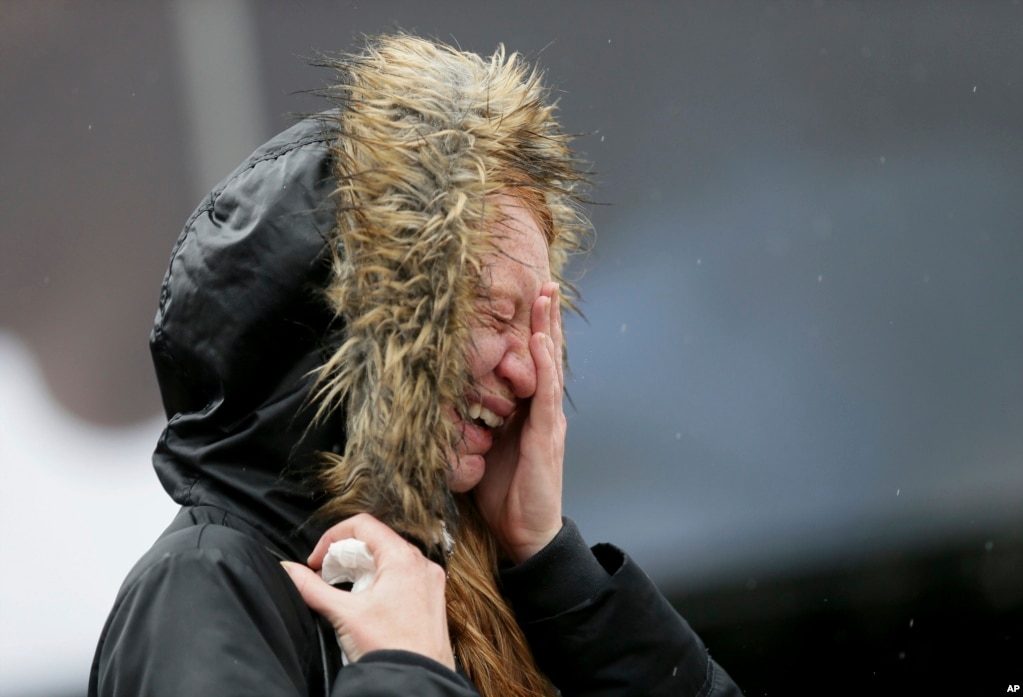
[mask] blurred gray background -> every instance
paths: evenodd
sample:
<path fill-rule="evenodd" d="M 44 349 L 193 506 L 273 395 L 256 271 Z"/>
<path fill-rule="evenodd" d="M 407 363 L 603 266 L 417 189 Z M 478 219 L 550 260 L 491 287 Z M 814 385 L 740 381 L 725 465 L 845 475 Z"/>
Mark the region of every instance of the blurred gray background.
<path fill-rule="evenodd" d="M 202 196 L 256 146 L 303 114 L 325 106 L 308 94 L 332 77 L 305 59 L 353 47 L 359 35 L 401 28 L 490 54 L 500 42 L 540 62 L 560 97 L 560 118 L 595 171 L 595 250 L 577 266 L 586 317 L 567 324 L 573 366 L 565 506 L 592 542 L 608 539 L 626 548 L 663 587 L 749 694 L 815 694 L 785 672 L 812 661 L 849 685 L 897 684 L 972 671 L 995 686 L 1021 682 L 1023 590 L 1023 7 L 1018 0 L 963 2 L 316 2 L 193 0 L 160 3 L 13 1 L 0 3 L 0 178 L 0 375 L 0 438 L 4 483 L 1 693 L 83 695 L 89 656 L 120 578 L 169 519 L 174 507 L 142 504 L 141 494 L 164 500 L 148 463 L 161 412 L 146 343 L 165 263 L 181 225 Z M 53 535 L 69 529 L 88 550 L 70 570 L 53 567 Z M 109 571 L 74 607 L 61 608 L 60 582 L 93 575 L 92 564 Z M 73 448 L 29 409 L 41 399 L 42 409 L 74 432 Z M 58 622 L 84 622 L 59 649 Z M 947 645 L 969 637 L 971 649 L 952 655 Z M 55 500 L 75 509 L 74 521 L 64 520 Z M 132 493 L 108 500 L 127 481 Z M 108 455 L 117 438 L 131 445 Z"/>

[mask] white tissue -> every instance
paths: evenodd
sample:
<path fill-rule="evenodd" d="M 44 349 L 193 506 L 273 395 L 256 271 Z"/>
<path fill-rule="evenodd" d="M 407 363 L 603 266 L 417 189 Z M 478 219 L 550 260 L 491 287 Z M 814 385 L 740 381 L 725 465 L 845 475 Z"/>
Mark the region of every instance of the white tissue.
<path fill-rule="evenodd" d="M 353 585 L 351 591 L 358 592 L 369 586 L 375 575 L 375 562 L 365 543 L 353 538 L 349 538 L 335 542 L 330 545 L 322 563 L 321 576 L 323 580 L 332 585 L 350 581 Z"/>
<path fill-rule="evenodd" d="M 332 585 L 345 582 L 352 582 L 351 592 L 359 592 L 371 584 L 375 576 L 375 562 L 365 543 L 352 537 L 332 543 L 329 547 L 323 561 L 320 574 L 324 581 Z M 350 662 L 342 649 L 342 663 L 347 666 Z M 341 646 L 340 636 L 337 640 Z"/>

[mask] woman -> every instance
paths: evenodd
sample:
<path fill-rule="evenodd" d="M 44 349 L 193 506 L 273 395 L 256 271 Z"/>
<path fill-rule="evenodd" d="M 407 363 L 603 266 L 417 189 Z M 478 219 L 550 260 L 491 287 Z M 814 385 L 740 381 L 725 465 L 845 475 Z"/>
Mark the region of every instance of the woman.
<path fill-rule="evenodd" d="M 165 278 L 151 344 L 169 423 L 153 457 L 161 481 L 183 510 L 125 580 L 98 645 L 89 695 L 165 694 L 329 695 L 738 695 L 738 690 L 633 561 L 608 544 L 589 549 L 560 508 L 564 447 L 562 302 L 571 308 L 574 295 L 560 274 L 587 227 L 575 204 L 582 178 L 537 74 L 501 50 L 488 59 L 406 35 L 373 39 L 362 52 L 337 61 L 336 109 L 296 125 L 259 149 L 218 187 L 185 225 Z M 377 562 L 370 588 L 356 594 L 328 586 L 317 576 L 329 543 L 349 537 L 364 542 Z"/>

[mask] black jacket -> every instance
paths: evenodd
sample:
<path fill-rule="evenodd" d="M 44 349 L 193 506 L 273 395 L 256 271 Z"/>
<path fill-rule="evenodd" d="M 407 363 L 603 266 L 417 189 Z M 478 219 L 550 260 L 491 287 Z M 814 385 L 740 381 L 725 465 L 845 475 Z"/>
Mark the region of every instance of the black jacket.
<path fill-rule="evenodd" d="M 150 344 L 169 421 L 154 454 L 154 466 L 165 489 L 183 509 L 126 578 L 99 640 L 90 678 L 89 696 L 168 695 L 336 695 L 473 695 L 475 690 L 465 677 L 419 655 L 401 651 L 378 651 L 343 669 L 332 629 L 306 607 L 278 560 L 304 560 L 323 531 L 308 521 L 322 502 L 310 480 L 317 451 L 342 449 L 345 436 L 333 420 L 310 426 L 309 377 L 338 330 L 319 293 L 328 271 L 323 241 L 336 219 L 328 198 L 336 184 L 331 175 L 329 136 L 320 120 L 302 121 L 259 149 L 215 190 L 189 220 L 173 251 Z M 548 547 L 523 564 L 503 570 L 501 581 L 541 667 L 565 695 L 623 695 L 732 696 L 740 692 L 708 655 L 698 638 L 629 557 L 607 544 L 588 549 L 570 520 L 564 529 Z"/>

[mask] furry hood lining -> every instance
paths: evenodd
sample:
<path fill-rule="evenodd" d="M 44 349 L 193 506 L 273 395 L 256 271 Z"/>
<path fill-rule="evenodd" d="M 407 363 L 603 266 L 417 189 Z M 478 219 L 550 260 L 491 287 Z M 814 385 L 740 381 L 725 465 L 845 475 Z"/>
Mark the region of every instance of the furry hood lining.
<path fill-rule="evenodd" d="M 463 405 L 470 380 L 467 367 L 470 327 L 484 256 L 496 248 L 492 231 L 497 213 L 486 201 L 497 191 L 524 185 L 541 194 L 552 272 L 573 306 L 574 292 L 562 275 L 568 256 L 577 250 L 589 227 L 577 204 L 585 179 L 558 125 L 540 75 L 501 47 L 488 59 L 406 35 L 372 39 L 363 52 L 325 62 L 340 72 L 340 81 L 327 93 L 342 106 L 329 117 L 338 136 L 331 146 L 337 182 L 337 224 L 330 241 L 334 254 L 333 277 L 326 291 L 331 307 L 345 325 L 345 338 L 320 370 L 317 395 L 321 419 L 340 407 L 346 421 L 347 438 L 344 453 L 328 457 L 325 486 L 332 496 L 322 514 L 335 520 L 361 512 L 370 512 L 397 530 L 429 545 L 440 541 L 442 523 L 453 529 L 458 520 L 447 484 L 448 456 L 459 435 L 444 414 L 445 405 Z"/>

